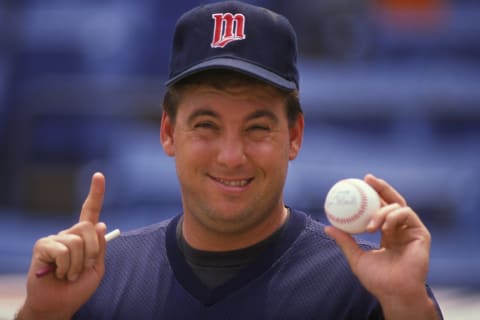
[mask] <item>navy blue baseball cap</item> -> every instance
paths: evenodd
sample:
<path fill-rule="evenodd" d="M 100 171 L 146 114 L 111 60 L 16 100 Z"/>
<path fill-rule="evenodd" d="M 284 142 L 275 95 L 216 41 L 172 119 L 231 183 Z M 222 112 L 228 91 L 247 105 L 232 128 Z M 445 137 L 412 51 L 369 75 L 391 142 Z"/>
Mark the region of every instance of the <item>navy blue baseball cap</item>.
<path fill-rule="evenodd" d="M 295 31 L 288 20 L 283 16 L 267 9 L 238 1 L 222 1 L 197 7 L 183 14 L 176 24 L 170 61 L 170 73 L 165 85 L 169 86 L 193 74 L 210 69 L 229 69 L 243 73 L 267 82 L 282 89 L 291 90 L 299 88 L 299 78 L 296 64 L 297 56 L 297 44 Z"/>

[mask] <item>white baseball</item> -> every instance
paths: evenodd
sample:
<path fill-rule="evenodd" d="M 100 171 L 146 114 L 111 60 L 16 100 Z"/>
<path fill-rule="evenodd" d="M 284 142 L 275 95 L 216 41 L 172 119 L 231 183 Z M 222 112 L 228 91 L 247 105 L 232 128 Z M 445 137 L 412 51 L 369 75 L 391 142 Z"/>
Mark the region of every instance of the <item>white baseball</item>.
<path fill-rule="evenodd" d="M 354 178 L 341 180 L 334 184 L 327 194 L 325 201 L 324 208 L 328 219 L 332 225 L 346 232 L 354 234 L 364 232 L 369 221 L 373 213 L 380 209 L 381 204 L 379 196 L 375 190 L 363 180 Z"/>

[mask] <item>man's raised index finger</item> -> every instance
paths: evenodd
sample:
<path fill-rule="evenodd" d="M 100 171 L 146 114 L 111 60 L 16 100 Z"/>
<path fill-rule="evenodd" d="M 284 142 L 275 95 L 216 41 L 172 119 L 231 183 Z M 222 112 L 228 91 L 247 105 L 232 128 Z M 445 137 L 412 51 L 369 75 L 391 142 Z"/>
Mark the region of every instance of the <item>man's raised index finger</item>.
<path fill-rule="evenodd" d="M 92 177 L 89 193 L 83 204 L 79 220 L 80 222 L 84 221 L 88 221 L 94 224 L 98 223 L 100 215 L 100 212 L 102 208 L 105 190 L 105 178 L 103 174 L 99 172 L 95 172 Z"/>

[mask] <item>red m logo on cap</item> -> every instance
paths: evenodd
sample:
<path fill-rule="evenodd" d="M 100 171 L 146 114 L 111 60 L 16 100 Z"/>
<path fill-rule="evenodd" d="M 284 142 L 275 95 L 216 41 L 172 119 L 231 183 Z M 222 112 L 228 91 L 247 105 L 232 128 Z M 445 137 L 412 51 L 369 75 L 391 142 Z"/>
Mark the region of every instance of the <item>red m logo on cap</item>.
<path fill-rule="evenodd" d="M 214 26 L 213 39 L 211 45 L 212 48 L 218 48 L 225 47 L 229 43 L 233 41 L 245 39 L 246 38 L 245 31 L 245 16 L 242 14 L 221 13 L 211 14 L 214 21 Z"/>

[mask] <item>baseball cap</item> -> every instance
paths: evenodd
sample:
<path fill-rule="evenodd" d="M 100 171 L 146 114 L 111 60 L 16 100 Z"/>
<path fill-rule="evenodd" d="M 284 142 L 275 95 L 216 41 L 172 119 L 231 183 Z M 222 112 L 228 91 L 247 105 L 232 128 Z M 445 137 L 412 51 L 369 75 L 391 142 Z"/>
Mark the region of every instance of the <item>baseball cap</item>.
<path fill-rule="evenodd" d="M 286 90 L 298 89 L 299 85 L 298 72 L 296 64 L 297 56 L 297 45 L 295 32 L 289 21 L 283 16 L 265 8 L 237 1 L 223 1 L 199 6 L 183 14 L 179 19 L 175 28 L 171 53 L 169 77 L 165 84 L 169 86 L 193 74 L 210 69 L 228 69 L 244 73 Z"/>

